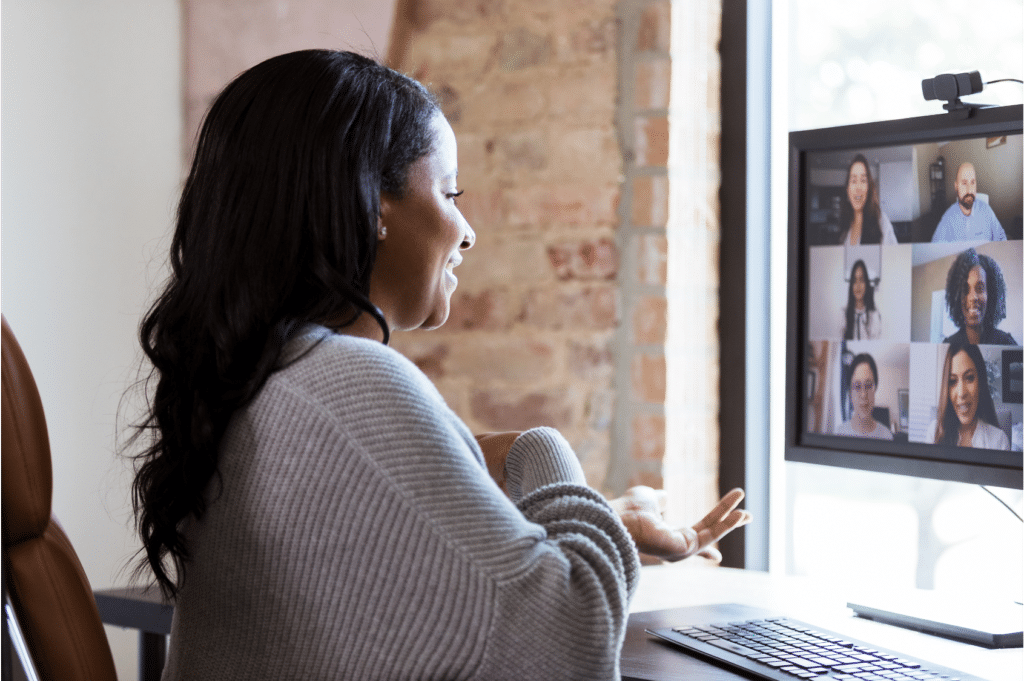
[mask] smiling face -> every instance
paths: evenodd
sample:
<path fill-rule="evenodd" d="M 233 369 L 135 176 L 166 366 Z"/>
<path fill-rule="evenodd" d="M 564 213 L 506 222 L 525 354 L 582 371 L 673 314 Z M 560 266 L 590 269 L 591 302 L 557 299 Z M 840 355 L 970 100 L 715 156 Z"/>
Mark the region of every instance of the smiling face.
<path fill-rule="evenodd" d="M 450 298 L 458 283 L 452 269 L 463 261 L 460 251 L 470 248 L 475 241 L 475 234 L 456 206 L 457 149 L 454 133 L 442 114 L 437 114 L 432 121 L 434 140 L 432 151 L 409 166 L 407 185 L 401 198 L 385 194 L 381 195 L 381 225 L 386 233 L 378 242 L 377 254 L 371 278 L 370 300 L 380 308 L 391 329 L 436 328 L 444 323 L 450 311 Z"/>
<path fill-rule="evenodd" d="M 847 189 L 848 199 L 855 212 L 860 213 L 862 212 L 866 203 L 869 190 L 868 172 L 864 163 L 857 161 L 851 165 L 849 171 Z"/>
<path fill-rule="evenodd" d="M 851 377 L 850 385 L 854 416 L 864 420 L 871 419 L 875 403 L 876 386 L 873 373 L 870 366 L 867 362 L 861 362 L 855 369 Z"/>
<path fill-rule="evenodd" d="M 975 169 L 971 163 L 964 163 L 959 168 L 957 174 L 955 183 L 960 209 L 966 215 L 970 215 L 975 201 L 977 188 L 976 173 Z"/>
<path fill-rule="evenodd" d="M 969 428 L 976 424 L 979 399 L 979 384 L 978 369 L 966 352 L 960 351 L 952 359 L 950 365 L 950 373 L 948 377 L 949 400 L 962 427 Z"/>
<path fill-rule="evenodd" d="M 980 266 L 976 266 L 969 272 L 962 296 L 962 310 L 966 327 L 980 331 L 984 322 L 987 306 L 987 279 L 985 270 Z"/>

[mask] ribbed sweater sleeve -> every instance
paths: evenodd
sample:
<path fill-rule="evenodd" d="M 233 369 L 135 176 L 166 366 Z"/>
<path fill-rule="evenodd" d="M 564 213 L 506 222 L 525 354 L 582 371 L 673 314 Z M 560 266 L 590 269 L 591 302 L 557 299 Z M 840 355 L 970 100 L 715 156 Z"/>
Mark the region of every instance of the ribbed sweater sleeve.
<path fill-rule="evenodd" d="M 191 555 L 176 607 L 165 679 L 505 679 L 616 679 L 629 600 L 639 575 L 635 549 L 621 522 L 601 496 L 585 485 L 581 468 L 566 440 L 554 430 L 539 427 L 522 434 L 512 446 L 505 470 L 511 501 L 490 478 L 475 439 L 418 369 L 399 354 L 377 343 L 313 330 L 289 356 L 294 361 L 274 374 L 252 404 L 234 416 L 221 447 L 219 474 L 209 486 L 207 514 L 185 527 Z"/>

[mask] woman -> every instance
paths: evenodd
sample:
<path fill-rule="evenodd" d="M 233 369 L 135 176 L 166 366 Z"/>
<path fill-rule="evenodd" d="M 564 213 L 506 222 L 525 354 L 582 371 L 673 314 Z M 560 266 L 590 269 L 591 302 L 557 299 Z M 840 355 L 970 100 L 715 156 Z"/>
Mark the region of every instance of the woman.
<path fill-rule="evenodd" d="M 857 260 L 851 269 L 848 291 L 848 301 L 844 310 L 845 322 L 842 336 L 846 340 L 861 340 L 878 339 L 881 335 L 881 319 L 880 314 L 875 307 L 873 287 L 871 283 L 865 263 L 861 260 Z"/>
<path fill-rule="evenodd" d="M 878 385 L 878 376 L 877 365 L 870 354 L 860 353 L 853 358 L 848 386 L 853 408 L 853 413 L 849 421 L 841 423 L 836 430 L 836 435 L 841 435 L 892 440 L 893 436 L 888 427 L 875 420 L 872 413 L 875 405 L 875 396 Z"/>
<path fill-rule="evenodd" d="M 995 327 L 1006 317 L 1006 286 L 1001 270 L 995 260 L 989 256 L 977 253 L 973 247 L 957 255 L 947 275 L 946 300 L 949 316 L 960 330 L 943 340 L 947 343 L 958 343 L 1018 345 L 1011 334 Z"/>
<path fill-rule="evenodd" d="M 977 345 L 961 342 L 956 342 L 949 345 L 943 367 L 944 387 L 940 389 L 937 413 L 942 416 L 930 425 L 931 441 L 937 444 L 988 449 L 1010 450 L 1010 443 L 1006 434 L 998 425 L 994 403 L 988 388 L 986 364 Z"/>
<path fill-rule="evenodd" d="M 456 268 L 477 237 L 456 207 L 456 138 L 433 98 L 418 82 L 352 53 L 312 50 L 274 57 L 241 74 L 217 97 L 207 115 L 180 202 L 171 248 L 171 278 L 142 323 L 141 338 L 155 381 L 141 433 L 148 437 L 134 484 L 135 511 L 147 567 L 176 604 L 165 679 L 400 678 L 615 678 L 630 596 L 637 581 L 637 555 L 628 530 L 643 538 L 640 547 L 671 558 L 713 553 L 710 544 L 750 516 L 734 509 L 743 492 L 733 491 L 697 526 L 676 531 L 664 525 L 653 490 L 634 491 L 611 505 L 586 485 L 580 465 L 564 437 L 548 428 L 474 438 L 417 367 L 386 345 L 392 330 L 439 327 L 448 316 Z"/>
<path fill-rule="evenodd" d="M 857 154 L 849 165 L 846 183 L 846 191 L 841 200 L 840 215 L 840 236 L 839 243 L 848 247 L 863 244 L 896 244 L 897 240 L 891 223 L 880 207 L 877 187 L 870 172 L 866 158 L 861 154 Z"/>

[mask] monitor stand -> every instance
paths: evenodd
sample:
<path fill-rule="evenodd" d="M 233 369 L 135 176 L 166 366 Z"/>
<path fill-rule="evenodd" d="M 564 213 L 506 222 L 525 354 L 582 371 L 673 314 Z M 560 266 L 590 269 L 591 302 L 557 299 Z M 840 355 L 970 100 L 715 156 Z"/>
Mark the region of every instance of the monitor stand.
<path fill-rule="evenodd" d="M 1024 643 L 1022 624 L 1024 620 L 1024 606 L 1014 601 L 969 597 L 961 597 L 947 592 L 909 591 L 875 596 L 846 604 L 861 617 L 989 648 L 1020 648 Z"/>

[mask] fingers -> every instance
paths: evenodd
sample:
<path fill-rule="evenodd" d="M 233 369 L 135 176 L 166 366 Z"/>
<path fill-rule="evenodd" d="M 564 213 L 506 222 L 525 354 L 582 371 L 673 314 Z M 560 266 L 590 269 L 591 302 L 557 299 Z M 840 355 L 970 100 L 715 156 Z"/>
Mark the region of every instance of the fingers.
<path fill-rule="evenodd" d="M 656 490 L 648 486 L 640 485 L 627 489 L 624 495 L 618 498 L 625 507 L 641 511 L 658 512 L 663 503 L 661 497 L 665 494 L 663 490 Z"/>
<path fill-rule="evenodd" d="M 743 489 L 736 488 L 727 493 L 709 513 L 700 521 L 694 525 L 695 529 L 711 528 L 725 520 L 733 512 L 736 507 L 743 499 L 745 495 Z"/>
<path fill-rule="evenodd" d="M 634 511 L 630 510 L 622 518 L 639 551 L 646 554 L 671 561 L 679 560 L 693 554 L 699 547 L 697 532 L 690 528 L 673 528 L 667 525 L 659 515 L 648 511 Z"/>
<path fill-rule="evenodd" d="M 727 534 L 737 528 L 747 524 L 752 520 L 752 515 L 746 511 L 740 510 L 734 510 L 718 522 L 709 527 L 698 529 L 698 535 L 702 538 L 701 545 L 703 546 L 715 543 Z M 704 537 L 707 537 L 707 541 L 703 541 Z"/>
<path fill-rule="evenodd" d="M 610 502 L 627 527 L 639 550 L 643 553 L 670 561 L 678 561 L 696 554 L 712 560 L 721 561 L 721 554 L 713 545 L 732 530 L 751 522 L 752 516 L 747 511 L 736 508 L 745 496 L 743 490 L 735 489 L 726 494 L 702 520 L 692 527 L 672 528 L 665 522 L 662 515 L 668 503 L 668 496 L 665 491 L 643 486 L 630 488 L 623 496 Z"/>

